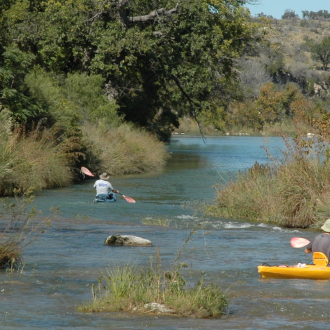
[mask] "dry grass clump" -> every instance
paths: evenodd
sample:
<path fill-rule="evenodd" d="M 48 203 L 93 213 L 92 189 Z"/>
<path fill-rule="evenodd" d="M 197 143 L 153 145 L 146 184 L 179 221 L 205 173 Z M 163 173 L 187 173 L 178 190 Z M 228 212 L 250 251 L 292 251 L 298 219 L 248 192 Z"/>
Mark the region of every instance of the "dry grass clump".
<path fill-rule="evenodd" d="M 39 126 L 33 131 L 27 134 L 20 128 L 12 129 L 11 119 L 3 109 L 0 118 L 0 195 L 13 195 L 14 189 L 20 189 L 23 193 L 29 190 L 35 191 L 39 191 L 45 188 L 64 186 L 72 183 L 72 174 L 69 166 L 71 153 L 70 152 L 74 147 L 75 143 L 69 139 L 64 140 L 60 142 L 54 130 L 41 130 Z"/>
<path fill-rule="evenodd" d="M 133 129 L 126 124 L 116 128 L 108 128 L 100 126 L 86 124 L 82 126 L 83 138 L 83 142 L 86 147 L 87 159 L 91 159 L 92 164 L 90 164 L 91 169 L 105 171 L 113 175 L 153 172 L 161 170 L 165 164 L 167 157 L 167 153 L 164 144 L 160 142 L 152 135 L 142 130 Z"/>
<path fill-rule="evenodd" d="M 202 277 L 198 283 L 193 287 L 188 286 L 184 277 L 179 273 L 179 269 L 186 264 L 175 265 L 172 271 L 167 272 L 161 270 L 159 254 L 156 249 L 156 262 L 150 266 L 147 270 L 133 265 L 127 265 L 122 267 L 118 266 L 110 268 L 102 278 L 99 278 L 98 286 L 93 286 L 93 302 L 79 309 L 88 312 L 127 311 L 141 313 L 154 313 L 171 314 L 199 318 L 218 317 L 225 314 L 229 303 L 227 298 L 219 286 L 213 284 L 205 285 L 204 280 L 204 273 L 202 273 Z"/>
<path fill-rule="evenodd" d="M 50 225 L 50 218 L 36 219 L 36 211 L 35 207 L 29 207 L 33 201 L 33 197 L 24 196 L 21 199 L 16 197 L 15 201 L 5 199 L 1 201 L 0 210 L 0 269 L 7 268 L 11 268 L 11 269 L 19 267 L 22 261 L 21 256 L 25 247 L 47 230 Z"/>
<path fill-rule="evenodd" d="M 286 139 L 287 151 L 283 153 L 282 161 L 275 160 L 271 165 L 260 165 L 256 163 L 248 172 L 240 173 L 236 181 L 218 185 L 216 204 L 208 208 L 207 212 L 225 217 L 272 223 L 285 227 L 293 227 L 306 228 L 323 222 L 326 215 L 324 210 L 329 210 L 330 202 L 330 161 L 324 158 L 324 150 L 308 149 L 308 142 L 303 146 L 298 146 Z"/>

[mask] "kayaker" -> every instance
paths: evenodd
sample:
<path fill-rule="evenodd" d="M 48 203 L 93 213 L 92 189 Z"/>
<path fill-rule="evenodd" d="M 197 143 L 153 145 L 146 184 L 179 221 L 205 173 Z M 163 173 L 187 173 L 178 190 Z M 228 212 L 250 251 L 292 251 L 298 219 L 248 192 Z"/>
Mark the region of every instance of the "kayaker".
<path fill-rule="evenodd" d="M 103 200 L 112 199 L 114 198 L 114 194 L 112 193 L 119 193 L 119 190 L 114 189 L 110 182 L 108 181 L 109 179 L 109 177 L 107 173 L 105 172 L 99 176 L 100 179 L 95 182 L 94 187 L 95 189 L 96 187 L 96 198 L 99 199 Z"/>
<path fill-rule="evenodd" d="M 320 234 L 313 238 L 310 243 L 306 246 L 305 251 L 305 253 L 320 252 L 324 253 L 328 258 L 330 261 L 330 219 L 327 219 L 324 224 L 321 228 L 324 232 Z"/>

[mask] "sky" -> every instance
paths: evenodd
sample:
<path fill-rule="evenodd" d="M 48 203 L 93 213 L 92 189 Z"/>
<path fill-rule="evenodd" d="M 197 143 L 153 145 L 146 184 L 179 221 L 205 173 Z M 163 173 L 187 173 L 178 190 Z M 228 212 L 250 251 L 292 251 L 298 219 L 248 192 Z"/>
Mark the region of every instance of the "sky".
<path fill-rule="evenodd" d="M 330 13 L 330 0 L 259 0 L 259 5 L 246 5 L 250 10 L 252 16 L 262 12 L 267 15 L 270 15 L 277 19 L 281 19 L 281 17 L 284 13 L 286 9 L 290 9 L 294 11 L 302 19 L 302 10 L 312 11 L 316 12 L 320 10 L 328 10 Z"/>

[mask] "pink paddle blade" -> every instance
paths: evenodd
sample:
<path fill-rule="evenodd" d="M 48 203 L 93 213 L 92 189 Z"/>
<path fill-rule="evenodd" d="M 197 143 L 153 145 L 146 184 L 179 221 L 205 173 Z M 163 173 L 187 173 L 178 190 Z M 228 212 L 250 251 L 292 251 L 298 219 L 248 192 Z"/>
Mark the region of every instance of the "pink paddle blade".
<path fill-rule="evenodd" d="M 127 202 L 132 203 L 136 203 L 136 202 L 133 198 L 123 195 L 122 195 L 125 199 Z"/>
<path fill-rule="evenodd" d="M 89 176 L 94 177 L 94 175 L 85 167 L 81 167 L 81 172 Z"/>
<path fill-rule="evenodd" d="M 310 243 L 310 241 L 304 238 L 297 237 L 293 237 L 290 242 L 292 247 L 297 248 L 303 247 Z"/>

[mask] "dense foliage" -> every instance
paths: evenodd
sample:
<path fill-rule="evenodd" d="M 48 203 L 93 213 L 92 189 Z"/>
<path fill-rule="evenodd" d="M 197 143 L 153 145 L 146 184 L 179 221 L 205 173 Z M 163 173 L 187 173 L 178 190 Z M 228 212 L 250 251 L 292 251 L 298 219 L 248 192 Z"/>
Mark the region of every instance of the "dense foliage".
<path fill-rule="evenodd" d="M 191 0 L 182 2 L 170 1 L 133 0 L 115 1 L 87 0 L 46 0 L 6 0 L 0 6 L 2 17 L 0 21 L 1 35 L 0 63 L 1 67 L 0 82 L 1 105 L 11 111 L 16 121 L 26 123 L 48 116 L 53 124 L 64 111 L 69 116 L 67 120 L 73 128 L 82 118 L 96 122 L 108 116 L 113 120 L 115 112 L 125 120 L 146 128 L 164 138 L 168 137 L 174 126 L 178 126 L 178 119 L 187 112 L 194 116 L 202 110 L 210 111 L 226 91 L 226 81 L 233 76 L 233 59 L 241 54 L 246 44 L 254 38 L 256 25 L 249 23 L 249 14 L 241 5 L 246 1 L 230 0 L 216 0 L 211 5 L 206 1 Z M 97 101 L 96 107 L 90 107 L 91 101 L 81 100 L 90 86 L 97 88 L 96 95 L 104 94 L 104 101 Z M 56 101 L 44 95 L 50 89 L 56 89 Z M 67 86 L 77 86 L 71 91 Z M 54 115 L 54 105 L 59 113 Z"/>
<path fill-rule="evenodd" d="M 316 12 L 312 11 L 310 11 L 304 10 L 306 11 L 302 11 L 302 14 L 303 18 L 310 19 L 330 19 L 330 12 L 329 14 L 328 10 L 320 10 Z"/>

